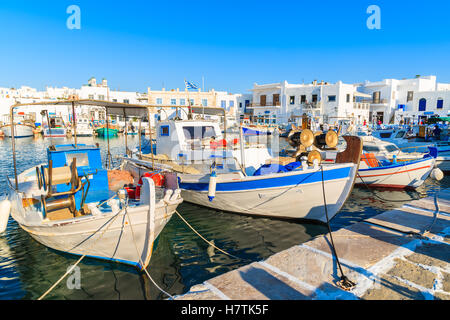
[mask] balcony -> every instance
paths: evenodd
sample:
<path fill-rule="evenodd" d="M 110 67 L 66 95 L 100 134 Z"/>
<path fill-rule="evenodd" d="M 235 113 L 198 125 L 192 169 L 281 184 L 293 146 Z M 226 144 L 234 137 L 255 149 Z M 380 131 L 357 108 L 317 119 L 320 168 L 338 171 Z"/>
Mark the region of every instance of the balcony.
<path fill-rule="evenodd" d="M 247 106 L 248 107 L 253 108 L 257 107 L 256 108 L 260 107 L 261 108 L 268 107 L 272 107 L 276 106 L 277 107 L 281 106 L 280 102 L 278 101 L 279 102 L 275 102 L 257 103 L 252 103 Z"/>

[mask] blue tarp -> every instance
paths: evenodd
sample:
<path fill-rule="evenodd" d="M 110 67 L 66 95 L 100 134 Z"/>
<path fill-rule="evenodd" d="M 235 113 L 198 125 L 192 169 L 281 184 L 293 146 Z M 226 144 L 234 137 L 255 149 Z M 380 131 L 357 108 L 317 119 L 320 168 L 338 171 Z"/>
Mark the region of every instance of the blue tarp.
<path fill-rule="evenodd" d="M 272 133 L 267 131 L 266 132 L 255 130 L 243 127 L 243 134 L 246 135 L 269 135 Z"/>
<path fill-rule="evenodd" d="M 294 170 L 300 166 L 301 166 L 301 162 L 293 162 L 285 166 L 278 164 L 266 164 L 262 166 L 257 170 L 255 172 L 253 175 L 254 176 L 266 175 L 274 173 L 284 172 L 288 172 Z"/>

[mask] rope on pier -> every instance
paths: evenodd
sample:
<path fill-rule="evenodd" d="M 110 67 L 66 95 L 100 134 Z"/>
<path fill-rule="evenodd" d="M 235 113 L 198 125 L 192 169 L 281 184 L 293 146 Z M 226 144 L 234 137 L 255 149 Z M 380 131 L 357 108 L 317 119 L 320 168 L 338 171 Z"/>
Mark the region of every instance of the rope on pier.
<path fill-rule="evenodd" d="M 329 232 L 331 243 L 331 247 L 333 254 L 334 255 L 341 274 L 341 279 L 336 284 L 337 286 L 346 291 L 348 291 L 352 289 L 356 284 L 347 278 L 344 273 L 341 266 L 335 247 L 333 239 L 332 232 L 330 225 L 326 201 L 325 190 L 324 182 L 323 165 L 321 165 L 322 185 L 323 196 L 325 211 L 325 213 L 327 221 L 327 225 Z"/>

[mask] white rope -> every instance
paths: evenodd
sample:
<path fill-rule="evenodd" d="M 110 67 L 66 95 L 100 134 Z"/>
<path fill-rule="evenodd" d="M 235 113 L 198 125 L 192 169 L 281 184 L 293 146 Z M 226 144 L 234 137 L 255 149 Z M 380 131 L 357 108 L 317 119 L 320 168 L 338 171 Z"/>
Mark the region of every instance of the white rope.
<path fill-rule="evenodd" d="M 76 266 L 86 257 L 86 254 L 85 254 L 81 256 L 81 257 L 65 274 L 50 287 L 44 294 L 40 296 L 37 300 L 41 300 L 47 296 L 67 275 L 71 273 Z M 103 230 L 102 234 L 93 242 L 89 249 L 93 247 L 93 246 L 105 233 L 111 225 L 112 223 L 122 211 L 121 209 L 114 217 L 112 217 L 108 223 L 107 222 L 108 226 L 107 228 Z M 94 234 L 103 228 L 106 225 L 103 225 L 100 229 L 96 230 L 93 234 Z"/>
<path fill-rule="evenodd" d="M 137 244 L 135 238 L 134 231 L 132 225 L 131 217 L 129 214 L 127 209 L 128 205 L 128 203 L 125 208 L 125 213 L 130 221 L 130 226 L 133 240 L 136 251 L 137 254 L 139 258 L 139 262 L 141 263 L 142 268 L 148 277 L 157 288 L 163 293 L 172 299 L 174 299 L 174 297 L 168 293 L 158 286 L 158 285 L 152 278 L 146 269 L 143 262 L 142 261 L 141 256 L 137 247 Z"/>
<path fill-rule="evenodd" d="M 240 259 L 240 258 L 228 253 L 221 249 L 217 247 L 211 242 L 206 239 L 193 228 L 181 215 L 176 209 L 175 212 L 180 218 L 181 218 L 183 222 L 185 222 L 188 227 L 193 231 L 201 238 L 207 243 L 216 249 L 223 253 L 227 255 L 235 258 Z"/>

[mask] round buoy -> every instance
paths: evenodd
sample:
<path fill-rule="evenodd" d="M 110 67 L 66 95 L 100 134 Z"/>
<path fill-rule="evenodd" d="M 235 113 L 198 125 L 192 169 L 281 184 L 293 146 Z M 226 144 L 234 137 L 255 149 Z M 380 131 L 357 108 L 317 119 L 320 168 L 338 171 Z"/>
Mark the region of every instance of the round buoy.
<path fill-rule="evenodd" d="M 307 148 L 311 146 L 313 144 L 314 140 L 314 136 L 313 132 L 309 129 L 305 129 L 301 132 L 300 136 L 300 140 L 301 144 Z"/>
<path fill-rule="evenodd" d="M 8 222 L 9 217 L 11 209 L 11 202 L 8 200 L 6 199 L 0 202 L 0 233 L 3 233 L 6 229 Z"/>
<path fill-rule="evenodd" d="M 332 130 L 329 130 L 326 135 L 325 137 L 326 145 L 330 148 L 334 148 L 337 146 L 338 142 L 338 136 L 336 132 Z"/>
<path fill-rule="evenodd" d="M 444 173 L 439 168 L 435 168 L 431 171 L 430 176 L 431 178 L 436 180 L 439 181 L 443 179 L 444 177 Z"/>

